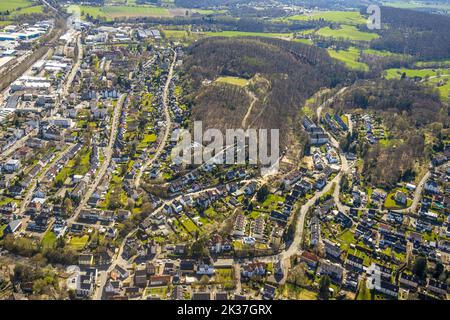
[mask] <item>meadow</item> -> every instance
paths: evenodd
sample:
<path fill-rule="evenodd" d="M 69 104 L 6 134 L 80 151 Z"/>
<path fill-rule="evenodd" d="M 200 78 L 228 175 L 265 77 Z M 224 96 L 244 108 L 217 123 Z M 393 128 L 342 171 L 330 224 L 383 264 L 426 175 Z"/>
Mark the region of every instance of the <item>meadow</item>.
<path fill-rule="evenodd" d="M 231 31 L 204 32 L 193 32 L 186 30 L 178 30 L 164 29 L 163 32 L 166 37 L 173 40 L 196 39 L 200 37 L 229 37 L 252 36 L 266 37 L 279 38 L 289 40 L 293 37 L 293 33 L 273 33 L 253 32 Z"/>
<path fill-rule="evenodd" d="M 422 78 L 429 77 L 434 77 L 440 75 L 450 74 L 450 70 L 444 69 L 417 69 L 397 68 L 390 68 L 392 69 L 387 69 L 385 72 L 385 78 L 388 79 L 400 79 L 403 73 L 405 73 L 406 77 L 411 78 L 418 77 Z"/>
<path fill-rule="evenodd" d="M 69 13 L 75 12 L 76 8 L 79 7 L 82 15 L 83 16 L 89 15 L 96 18 L 101 17 L 111 20 L 115 18 L 145 17 L 162 17 L 171 16 L 171 15 L 168 9 L 164 8 L 149 6 L 134 6 L 130 5 L 122 6 L 109 6 L 105 7 L 85 6 L 86 5 L 78 6 L 72 5 L 67 8 Z"/>
<path fill-rule="evenodd" d="M 308 20 L 319 20 L 321 19 L 332 22 L 339 23 L 354 25 L 358 25 L 365 24 L 366 20 L 359 12 L 353 11 L 327 11 L 325 12 L 315 12 L 311 14 L 303 15 L 296 15 L 285 18 L 282 19 L 287 20 L 299 20 L 303 21 Z"/>
<path fill-rule="evenodd" d="M 33 5 L 33 2 L 29 0 L 8 0 L 6 1 L 1 1 L 0 4 L 0 12 L 11 11 L 16 10 L 22 8 L 28 7 Z"/>
<path fill-rule="evenodd" d="M 396 68 L 385 70 L 384 78 L 389 79 L 400 79 L 403 73 L 405 73 L 406 77 L 411 78 L 418 77 L 422 78 L 423 83 L 435 88 L 439 91 L 440 97 L 442 101 L 448 101 L 450 94 L 450 69 L 439 68 L 437 69 L 416 69 Z"/>
<path fill-rule="evenodd" d="M 239 86 L 243 87 L 247 85 L 249 82 L 249 80 L 237 77 L 225 76 L 224 77 L 220 77 L 215 80 L 218 82 L 225 83 Z"/>
<path fill-rule="evenodd" d="M 218 32 L 205 32 L 199 33 L 206 36 L 217 36 L 230 37 L 251 36 L 269 37 L 276 38 L 291 39 L 293 35 L 292 33 L 272 33 L 254 32 L 232 31 L 222 31 Z"/>
<path fill-rule="evenodd" d="M 351 47 L 347 50 L 334 50 L 328 49 L 328 52 L 331 57 L 340 61 L 344 63 L 348 68 L 358 70 L 364 71 L 368 71 L 369 69 L 368 65 L 364 63 L 359 62 L 358 60 L 360 57 L 360 50 L 355 47 Z"/>
<path fill-rule="evenodd" d="M 395 58 L 406 59 L 411 58 L 411 56 L 406 54 L 400 54 L 387 51 L 378 50 L 372 49 L 364 49 L 363 52 L 364 54 L 376 56 L 381 57 L 391 57 Z"/>

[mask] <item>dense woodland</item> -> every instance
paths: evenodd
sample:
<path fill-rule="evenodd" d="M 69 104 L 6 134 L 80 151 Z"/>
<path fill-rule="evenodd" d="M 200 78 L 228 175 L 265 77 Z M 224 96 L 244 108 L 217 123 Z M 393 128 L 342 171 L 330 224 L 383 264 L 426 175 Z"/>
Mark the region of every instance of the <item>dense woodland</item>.
<path fill-rule="evenodd" d="M 371 45 L 372 48 L 380 50 L 387 50 L 393 52 L 410 54 L 416 56 L 421 59 L 428 60 L 444 59 L 450 57 L 450 17 L 442 15 L 431 14 L 410 10 L 400 9 L 388 7 L 381 7 L 382 17 L 382 23 L 389 25 L 389 28 L 384 28 L 381 32 L 381 38 L 374 40 Z"/>
<path fill-rule="evenodd" d="M 188 97 L 188 102 L 193 104 L 193 120 L 203 120 L 205 127 L 232 128 L 240 128 L 243 116 L 249 107 L 252 95 L 257 99 L 248 118 L 248 125 L 254 128 L 275 128 L 280 129 L 280 141 L 288 145 L 291 129 L 299 123 L 296 117 L 299 109 L 303 105 L 304 101 L 322 87 L 333 87 L 341 83 L 354 81 L 355 74 L 347 70 L 339 63 L 329 57 L 325 50 L 316 47 L 276 39 L 256 38 L 241 38 L 237 39 L 215 38 L 197 42 L 189 49 L 189 55 L 185 61 L 184 81 L 187 91 L 194 93 Z M 250 84 L 245 88 L 214 82 L 209 85 L 202 85 L 202 81 L 206 79 L 214 81 L 219 76 L 232 76 L 250 79 Z"/>

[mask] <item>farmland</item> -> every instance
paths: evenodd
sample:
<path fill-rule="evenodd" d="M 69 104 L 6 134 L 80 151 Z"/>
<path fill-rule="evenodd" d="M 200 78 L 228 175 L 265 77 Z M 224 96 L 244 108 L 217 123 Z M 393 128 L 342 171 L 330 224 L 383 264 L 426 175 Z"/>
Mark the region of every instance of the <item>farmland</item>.
<path fill-rule="evenodd" d="M 28 7 L 32 5 L 33 4 L 32 1 L 28 0 L 7 0 L 9 1 L 4 1 L 0 2 L 0 12 L 11 11 L 19 9 Z"/>
<path fill-rule="evenodd" d="M 231 37 L 252 36 L 269 37 L 274 38 L 278 38 L 289 39 L 292 37 L 292 33 L 273 33 L 253 32 L 231 31 L 221 31 L 219 32 L 206 32 L 200 33 L 200 34 L 208 36 L 214 36 Z"/>
<path fill-rule="evenodd" d="M 319 20 L 321 19 L 332 22 L 339 23 L 355 25 L 360 25 L 366 23 L 366 19 L 358 12 L 354 11 L 329 11 L 325 12 L 317 12 L 307 15 L 297 15 L 286 18 L 288 20 Z"/>
<path fill-rule="evenodd" d="M 385 77 L 388 79 L 398 79 L 402 76 L 403 72 L 408 78 L 420 77 L 422 78 L 429 77 L 433 77 L 438 75 L 439 73 L 444 74 L 447 72 L 449 72 L 444 69 L 417 69 L 395 68 L 391 68 L 393 69 L 388 69 L 387 68 Z"/>
<path fill-rule="evenodd" d="M 170 16 L 170 12 L 166 9 L 157 7 L 149 6 L 133 6 L 129 5 L 127 6 L 109 6 L 105 7 L 85 6 L 80 6 L 81 15 L 84 16 L 89 15 L 96 18 L 98 17 L 105 18 L 109 20 L 116 18 L 146 17 L 163 17 Z M 72 5 L 68 7 L 68 12 L 73 12 L 76 10 L 77 6 Z"/>

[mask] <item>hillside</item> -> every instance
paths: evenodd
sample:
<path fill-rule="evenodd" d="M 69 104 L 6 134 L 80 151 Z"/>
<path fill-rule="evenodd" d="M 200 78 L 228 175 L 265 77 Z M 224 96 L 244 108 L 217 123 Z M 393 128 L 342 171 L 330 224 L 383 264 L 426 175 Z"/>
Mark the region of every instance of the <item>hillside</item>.
<path fill-rule="evenodd" d="M 202 120 L 206 128 L 213 127 L 221 129 L 247 127 L 255 128 L 280 129 L 281 142 L 285 145 L 289 145 L 292 130 L 297 122 L 298 110 L 305 100 L 322 87 L 333 87 L 348 80 L 354 79 L 354 74 L 346 69 L 339 63 L 331 59 L 325 50 L 302 44 L 275 39 L 259 38 L 215 38 L 196 42 L 189 50 L 189 54 L 184 63 L 184 84 L 192 94 L 186 98 L 193 106 L 193 120 Z M 250 80 L 246 86 L 214 80 L 224 76 L 230 76 Z"/>

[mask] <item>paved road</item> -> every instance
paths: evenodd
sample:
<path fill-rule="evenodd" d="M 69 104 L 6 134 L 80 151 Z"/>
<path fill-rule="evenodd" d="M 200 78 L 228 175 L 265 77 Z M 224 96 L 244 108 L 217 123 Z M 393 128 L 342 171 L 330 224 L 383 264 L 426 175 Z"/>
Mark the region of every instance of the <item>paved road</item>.
<path fill-rule="evenodd" d="M 34 129 L 31 131 L 26 135 L 14 143 L 11 147 L 4 151 L 0 154 L 0 161 L 1 161 L 10 156 L 17 150 L 25 145 L 26 141 L 30 138 L 36 136 L 38 132 L 38 129 Z"/>
<path fill-rule="evenodd" d="M 123 93 L 119 98 L 116 106 L 114 110 L 111 126 L 111 129 L 108 146 L 106 147 L 104 152 L 105 158 L 93 182 L 89 184 L 89 188 L 82 198 L 72 217 L 67 220 L 68 224 L 72 223 L 76 221 L 81 211 L 86 205 L 89 199 L 95 191 L 102 179 L 110 165 L 112 157 L 113 147 L 114 143 L 116 139 L 121 111 L 125 102 L 127 95 Z"/>
<path fill-rule="evenodd" d="M 142 176 L 146 169 L 157 159 L 159 155 L 164 149 L 169 138 L 171 126 L 172 124 L 170 115 L 169 110 L 169 87 L 173 76 L 173 72 L 177 57 L 176 51 L 173 51 L 174 55 L 172 63 L 171 63 L 166 83 L 164 88 L 163 97 L 163 104 L 165 120 L 166 124 L 165 125 L 165 130 L 164 135 L 154 155 L 145 162 L 140 169 L 136 175 L 135 182 L 135 189 L 138 189 L 140 186 Z"/>
<path fill-rule="evenodd" d="M 56 163 L 65 155 L 70 151 L 72 146 L 74 146 L 74 144 L 67 144 L 65 150 L 60 153 L 44 170 L 40 172 L 39 176 L 35 177 L 32 181 L 31 183 L 31 187 L 29 187 L 25 196 L 21 203 L 20 209 L 19 210 L 19 214 L 23 214 L 25 211 L 28 205 L 31 200 L 34 190 L 38 182 L 42 182 L 46 175 L 48 171 L 52 168 L 54 163 Z"/>

